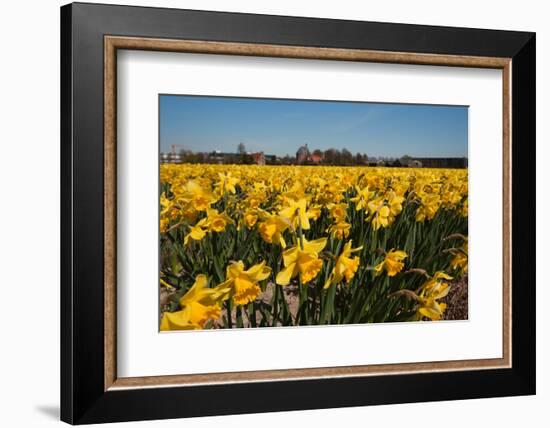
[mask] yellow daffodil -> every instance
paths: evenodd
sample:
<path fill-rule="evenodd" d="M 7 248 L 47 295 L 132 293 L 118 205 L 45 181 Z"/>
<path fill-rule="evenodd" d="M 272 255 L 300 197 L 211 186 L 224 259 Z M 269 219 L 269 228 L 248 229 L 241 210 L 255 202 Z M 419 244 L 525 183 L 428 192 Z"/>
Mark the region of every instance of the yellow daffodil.
<path fill-rule="evenodd" d="M 426 317 L 432 320 L 440 320 L 446 308 L 446 304 L 437 302 L 437 300 L 447 296 L 450 289 L 449 283 L 443 282 L 441 280 L 452 280 L 452 277 L 441 271 L 434 273 L 433 277 L 421 286 L 421 291 L 417 299 L 419 303 L 415 317 L 419 321 L 422 317 Z"/>
<path fill-rule="evenodd" d="M 304 230 L 310 230 L 310 224 L 309 219 L 315 217 L 316 213 L 315 211 L 311 212 L 308 212 L 307 207 L 307 200 L 304 198 L 297 200 L 289 199 L 283 209 L 279 210 L 279 215 L 284 218 L 288 219 L 292 225 L 296 228 L 300 227 Z"/>
<path fill-rule="evenodd" d="M 390 209 L 390 215 L 393 217 L 397 216 L 402 210 L 402 205 L 405 200 L 406 199 L 402 196 L 397 195 L 394 191 L 391 191 L 387 197 L 388 204 Z"/>
<path fill-rule="evenodd" d="M 302 284 L 306 284 L 316 277 L 321 269 L 323 264 L 322 260 L 317 256 L 325 247 L 327 242 L 327 238 L 323 238 L 312 241 L 308 241 L 302 237 L 302 244 L 298 243 L 298 245 L 283 252 L 284 269 L 280 271 L 276 278 L 276 283 L 280 285 L 286 285 L 290 283 L 291 279 L 299 275 Z"/>
<path fill-rule="evenodd" d="M 251 193 L 249 193 L 244 201 L 244 204 L 247 208 L 252 209 L 257 209 L 265 202 L 267 198 L 265 193 L 263 191 L 255 190 Z"/>
<path fill-rule="evenodd" d="M 386 196 L 377 198 L 371 201 L 367 204 L 369 215 L 366 219 L 366 221 L 372 221 L 373 229 L 377 230 L 380 228 L 386 228 L 393 224 L 397 215 L 402 212 L 402 205 L 405 199 L 404 197 L 397 195 L 393 190 L 388 192 Z"/>
<path fill-rule="evenodd" d="M 185 236 L 184 241 L 184 245 L 188 245 L 190 239 L 197 241 L 201 240 L 205 237 L 207 233 L 205 229 L 207 227 L 206 223 L 207 219 L 201 219 L 196 225 L 192 226 L 190 226 L 190 232 Z"/>
<path fill-rule="evenodd" d="M 277 215 L 273 215 L 265 211 L 262 215 L 267 218 L 259 224 L 258 229 L 261 236 L 264 241 L 271 244 L 276 244 L 280 245 L 283 249 L 287 246 L 284 238 L 283 233 L 290 225 L 288 220 Z"/>
<path fill-rule="evenodd" d="M 320 217 L 321 213 L 321 206 L 317 205 L 311 205 L 308 210 L 308 217 L 313 220 L 317 220 Z"/>
<path fill-rule="evenodd" d="M 450 263 L 453 270 L 458 270 L 462 274 L 467 272 L 468 268 L 468 242 L 466 241 L 462 246 L 462 247 L 453 251 L 454 256 Z"/>
<path fill-rule="evenodd" d="M 216 187 L 220 194 L 224 195 L 223 194 L 227 192 L 234 194 L 236 193 L 236 185 L 239 181 L 239 179 L 232 176 L 231 172 L 224 173 L 218 172 L 219 180 L 216 184 Z"/>
<path fill-rule="evenodd" d="M 163 192 L 160 197 L 160 201 L 161 209 L 160 213 L 162 217 L 162 215 L 166 215 L 172 207 L 173 205 L 173 201 L 167 198 L 165 193 Z"/>
<path fill-rule="evenodd" d="M 307 197 L 302 180 L 297 180 L 293 182 L 292 187 L 287 190 L 282 195 L 282 199 L 288 202 L 293 201 L 298 201 Z"/>
<path fill-rule="evenodd" d="M 374 230 L 377 230 L 381 227 L 385 228 L 389 226 L 390 222 L 390 216 L 391 212 L 389 206 L 385 205 L 384 200 L 379 198 L 379 199 L 372 201 L 368 203 L 368 209 L 371 215 L 366 219 L 367 221 L 372 220 L 372 225 Z"/>
<path fill-rule="evenodd" d="M 351 224 L 348 223 L 344 221 L 342 222 L 338 222 L 331 225 L 327 231 L 334 237 L 341 240 L 348 237 L 350 233 L 351 228 Z"/>
<path fill-rule="evenodd" d="M 226 270 L 226 281 L 219 285 L 220 288 L 230 289 L 230 295 L 233 301 L 237 305 L 245 305 L 257 299 L 261 291 L 258 282 L 267 279 L 271 273 L 271 268 L 265 266 L 265 261 L 255 265 L 247 270 L 245 270 L 243 261 L 238 261 L 229 265 Z"/>
<path fill-rule="evenodd" d="M 374 193 L 370 191 L 368 186 L 362 189 L 358 186 L 355 186 L 356 192 L 356 196 L 351 198 L 350 197 L 350 201 L 355 203 L 355 208 L 357 211 L 366 209 L 369 201 Z"/>
<path fill-rule="evenodd" d="M 462 199 L 462 194 L 455 189 L 448 189 L 441 195 L 441 201 L 444 208 L 451 209 L 455 207 Z"/>
<path fill-rule="evenodd" d="M 244 222 L 249 229 L 253 228 L 257 222 L 259 218 L 259 215 L 257 210 L 253 209 L 250 209 L 246 210 L 243 216 L 243 218 Z"/>
<path fill-rule="evenodd" d="M 167 231 L 169 227 L 171 220 L 174 220 L 182 212 L 175 205 L 173 200 L 167 198 L 165 193 L 163 192 L 160 197 L 160 231 L 163 233 Z"/>
<path fill-rule="evenodd" d="M 345 222 L 347 215 L 347 211 L 348 205 L 344 203 L 339 203 L 335 204 L 330 204 L 328 207 L 330 211 L 330 213 L 336 223 L 343 222 Z"/>
<path fill-rule="evenodd" d="M 468 217 L 468 200 L 466 199 L 462 205 L 459 212 L 464 217 Z"/>
<path fill-rule="evenodd" d="M 207 228 L 211 231 L 217 232 L 219 233 L 224 231 L 228 224 L 234 224 L 234 221 L 225 213 L 220 213 L 215 209 L 207 209 L 207 216 L 205 224 Z"/>
<path fill-rule="evenodd" d="M 160 226 L 159 228 L 161 233 L 167 232 L 169 224 L 169 220 L 166 218 L 162 218 L 161 216 L 160 221 Z"/>
<path fill-rule="evenodd" d="M 416 302 L 415 308 L 415 313 L 411 320 L 419 321 L 427 318 L 431 320 L 440 320 L 445 312 L 447 305 L 437 301 L 448 295 L 450 289 L 450 285 L 446 281 L 454 279 L 443 271 L 438 271 L 431 278 L 426 272 L 421 269 L 416 269 L 417 273 L 421 273 L 429 278 L 416 292 L 408 289 L 403 289 L 393 293 L 391 296 L 406 296 L 412 299 Z"/>
<path fill-rule="evenodd" d="M 392 277 L 394 276 L 402 270 L 404 266 L 403 260 L 408 256 L 406 252 L 399 250 L 395 250 L 393 249 L 386 253 L 384 260 L 375 267 L 376 274 L 381 274 L 382 270 L 386 270 L 387 276 Z"/>
<path fill-rule="evenodd" d="M 427 220 L 432 220 L 438 210 L 440 205 L 440 201 L 438 195 L 426 194 L 420 198 L 421 204 L 417 209 L 415 218 L 417 222 L 423 222 Z"/>
<path fill-rule="evenodd" d="M 206 211 L 216 200 L 216 198 L 210 190 L 202 187 L 195 181 L 190 180 L 184 187 L 184 191 L 181 196 L 183 200 L 191 204 L 193 208 L 197 211 Z"/>
<path fill-rule="evenodd" d="M 352 249 L 352 242 L 351 240 L 346 243 L 342 252 L 337 258 L 335 266 L 332 271 L 324 286 L 325 289 L 329 288 L 331 285 L 341 283 L 344 278 L 349 283 L 359 268 L 360 261 L 358 256 L 351 257 L 351 254 L 362 250 L 362 246 Z"/>
<path fill-rule="evenodd" d="M 227 298 L 229 290 L 224 289 L 223 287 L 207 288 L 207 277 L 201 274 L 197 276 L 194 284 L 180 300 L 179 302 L 181 310 L 174 312 L 165 312 L 162 318 L 160 327 L 161 331 L 176 330 L 186 330 L 203 329 L 209 320 L 215 320 L 219 318 L 221 314 L 221 302 Z"/>

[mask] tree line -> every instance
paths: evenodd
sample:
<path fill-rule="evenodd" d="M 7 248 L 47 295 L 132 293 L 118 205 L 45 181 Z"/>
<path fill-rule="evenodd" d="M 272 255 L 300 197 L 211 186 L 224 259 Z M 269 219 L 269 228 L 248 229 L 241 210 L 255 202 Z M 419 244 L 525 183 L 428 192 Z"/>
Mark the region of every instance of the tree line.
<path fill-rule="evenodd" d="M 358 152 L 354 154 L 344 147 L 342 150 L 332 148 L 325 150 L 316 149 L 311 152 L 310 158 L 300 163 L 303 165 L 324 165 L 347 166 L 354 166 L 369 165 L 369 159 L 367 154 Z M 205 153 L 184 151 L 180 151 L 180 161 L 184 163 L 213 163 L 236 164 L 251 164 L 255 163 L 253 158 L 247 153 L 246 148 L 243 143 L 239 143 L 236 153 L 225 153 L 221 156 L 216 153 Z M 266 165 L 293 165 L 297 164 L 297 158 L 288 154 L 283 157 L 266 155 Z M 321 161 L 313 161 L 311 157 L 315 157 Z"/>

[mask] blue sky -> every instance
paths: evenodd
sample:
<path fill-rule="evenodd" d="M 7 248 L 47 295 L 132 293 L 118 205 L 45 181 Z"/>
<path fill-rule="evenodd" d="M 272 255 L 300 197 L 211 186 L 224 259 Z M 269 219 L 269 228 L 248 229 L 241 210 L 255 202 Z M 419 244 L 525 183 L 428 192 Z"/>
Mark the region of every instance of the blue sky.
<path fill-rule="evenodd" d="M 468 152 L 468 108 L 463 106 L 446 106 L 295 100 L 167 95 L 160 95 L 160 152 L 169 152 L 172 144 L 177 144 L 188 150 L 206 152 L 216 150 L 227 152 L 235 152 L 239 143 L 243 143 L 248 151 L 258 151 L 283 156 L 287 154 L 294 156 L 299 146 L 307 143 L 310 149 L 346 148 L 353 153 L 360 152 L 372 156 L 400 157 L 406 154 L 421 157 L 466 157 Z"/>

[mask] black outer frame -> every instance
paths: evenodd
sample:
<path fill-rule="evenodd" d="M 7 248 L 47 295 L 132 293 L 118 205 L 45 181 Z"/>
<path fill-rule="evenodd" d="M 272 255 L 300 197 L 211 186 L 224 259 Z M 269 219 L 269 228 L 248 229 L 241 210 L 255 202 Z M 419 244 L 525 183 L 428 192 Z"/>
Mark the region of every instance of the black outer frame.
<path fill-rule="evenodd" d="M 246 413 L 522 395 L 535 394 L 535 37 L 533 33 L 305 18 L 75 3 L 61 7 L 61 420 L 76 424 Z M 103 41 L 104 35 L 109 35 L 363 49 L 422 53 L 503 57 L 512 58 L 512 207 L 522 207 L 512 211 L 512 369 L 503 369 L 306 380 L 104 391 L 103 203 Z"/>

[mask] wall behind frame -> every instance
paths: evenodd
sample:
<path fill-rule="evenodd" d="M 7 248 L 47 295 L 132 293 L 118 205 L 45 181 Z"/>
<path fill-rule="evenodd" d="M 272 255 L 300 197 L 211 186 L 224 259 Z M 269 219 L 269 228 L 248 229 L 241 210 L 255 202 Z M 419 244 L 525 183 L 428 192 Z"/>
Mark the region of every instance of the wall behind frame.
<path fill-rule="evenodd" d="M 0 376 L 3 381 L 2 396 L 5 404 L 0 418 L 4 425 L 12 427 L 36 427 L 59 426 L 59 89 L 59 6 L 67 2 L 56 0 L 32 0 L 25 2 L 9 2 L 2 6 L 0 31 L 3 39 L 4 56 L 10 65 L 0 68 L 1 110 L 3 120 L 0 129 L 0 186 L 2 197 L 0 216 L 0 292 L 3 351 L 0 355 Z M 537 303 L 538 377 L 537 396 L 325 410 L 193 419 L 184 422 L 176 420 L 124 424 L 125 427 L 151 426 L 168 427 L 210 427 L 219 426 L 241 428 L 245 426 L 279 427 L 304 425 L 324 427 L 354 424 L 358 421 L 375 425 L 406 425 L 411 428 L 424 426 L 426 418 L 442 421 L 444 428 L 473 426 L 486 421 L 501 428 L 521 426 L 526 421 L 543 421 L 546 416 L 543 405 L 550 401 L 550 368 L 540 363 L 548 359 L 550 351 L 550 313 L 541 309 L 550 296 L 543 267 L 550 254 L 550 248 L 544 244 L 550 239 L 550 225 L 540 220 L 550 209 L 550 190 L 539 185 L 537 189 L 538 246 Z M 268 0 L 264 2 L 241 0 L 179 0 L 115 1 L 103 0 L 102 3 L 122 3 L 126 4 L 347 19 L 537 31 L 537 76 L 550 75 L 550 63 L 546 52 L 550 51 L 550 32 L 543 2 L 527 0 L 521 2 L 464 0 L 454 8 L 443 8 L 440 1 L 430 0 L 381 2 Z M 540 78 L 537 84 L 538 149 L 537 166 L 538 183 L 550 183 L 550 169 L 545 165 L 550 156 L 550 146 L 541 142 L 550 140 L 550 126 L 542 119 L 550 116 L 550 82 Z"/>

